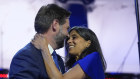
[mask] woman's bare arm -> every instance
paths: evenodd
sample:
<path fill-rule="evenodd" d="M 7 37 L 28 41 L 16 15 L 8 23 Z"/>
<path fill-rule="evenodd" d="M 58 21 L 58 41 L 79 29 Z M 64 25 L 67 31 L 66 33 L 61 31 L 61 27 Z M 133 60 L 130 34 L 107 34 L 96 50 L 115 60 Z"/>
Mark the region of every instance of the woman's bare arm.
<path fill-rule="evenodd" d="M 67 72 L 64 74 L 61 73 L 57 68 L 53 60 L 49 51 L 47 41 L 42 36 L 37 34 L 32 42 L 35 46 L 36 47 L 39 49 L 41 49 L 42 54 L 46 69 L 47 72 L 49 77 L 51 78 L 49 79 L 83 79 L 85 76 L 85 74 L 81 68 L 79 64 L 78 64 L 72 68 Z"/>

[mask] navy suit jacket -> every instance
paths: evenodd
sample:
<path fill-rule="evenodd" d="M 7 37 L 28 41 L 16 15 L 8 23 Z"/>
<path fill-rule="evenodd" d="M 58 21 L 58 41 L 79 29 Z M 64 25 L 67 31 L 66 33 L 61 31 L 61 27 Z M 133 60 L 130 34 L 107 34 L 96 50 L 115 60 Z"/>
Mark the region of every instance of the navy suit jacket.
<path fill-rule="evenodd" d="M 33 44 L 30 43 L 28 44 L 23 48 L 17 52 L 15 56 L 13 57 L 10 67 L 9 75 L 9 79 L 49 79 L 49 78 L 46 71 L 45 66 L 42 55 L 40 50 L 36 49 L 33 45 Z M 58 60 L 61 70 L 62 73 L 66 72 L 65 71 L 64 64 L 62 59 L 58 54 Z"/>

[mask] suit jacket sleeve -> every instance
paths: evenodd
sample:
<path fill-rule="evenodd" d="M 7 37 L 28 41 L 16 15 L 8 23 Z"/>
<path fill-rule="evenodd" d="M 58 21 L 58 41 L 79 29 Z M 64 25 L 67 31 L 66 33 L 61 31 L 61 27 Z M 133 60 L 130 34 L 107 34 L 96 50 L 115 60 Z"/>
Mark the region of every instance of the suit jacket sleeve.
<path fill-rule="evenodd" d="M 39 74 L 40 72 L 38 71 L 40 71 L 37 65 L 38 64 L 33 62 L 36 62 L 35 57 L 32 56 L 32 53 L 31 53 L 27 51 L 18 51 L 20 52 L 16 55 L 14 57 L 11 63 L 9 75 L 9 79 L 38 79 Z"/>

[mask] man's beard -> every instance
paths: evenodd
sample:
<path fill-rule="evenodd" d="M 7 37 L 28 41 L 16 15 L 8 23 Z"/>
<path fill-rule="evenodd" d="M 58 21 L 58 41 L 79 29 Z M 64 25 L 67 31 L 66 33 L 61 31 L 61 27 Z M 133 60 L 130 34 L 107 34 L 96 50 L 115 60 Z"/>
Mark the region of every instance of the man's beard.
<path fill-rule="evenodd" d="M 63 34 L 62 35 L 62 31 L 61 29 L 57 35 L 56 35 L 55 39 L 57 47 L 57 49 L 62 48 L 64 45 L 64 41 L 66 36 Z"/>

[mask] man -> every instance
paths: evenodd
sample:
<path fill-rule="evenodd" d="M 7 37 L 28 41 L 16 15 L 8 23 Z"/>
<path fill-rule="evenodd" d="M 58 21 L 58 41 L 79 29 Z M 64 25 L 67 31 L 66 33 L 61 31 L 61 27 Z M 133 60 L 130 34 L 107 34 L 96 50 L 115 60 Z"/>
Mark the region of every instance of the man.
<path fill-rule="evenodd" d="M 48 41 L 48 46 L 51 54 L 52 54 L 54 50 L 58 49 L 64 46 L 64 40 L 68 35 L 69 24 L 69 20 L 70 12 L 54 4 L 49 4 L 46 6 L 42 6 L 38 12 L 37 15 L 35 19 L 35 30 L 38 34 L 42 34 Z M 31 43 L 30 43 L 25 46 L 25 47 L 18 51 L 14 57 L 13 58 L 10 66 L 9 79 L 49 79 L 49 78 L 46 71 L 42 55 L 40 50 L 39 50 Z M 64 64 L 63 61 L 59 55 L 57 55 L 57 60 L 55 58 L 54 62 L 56 63 L 57 62 L 58 68 L 63 74 L 65 70 L 64 68 Z"/>

